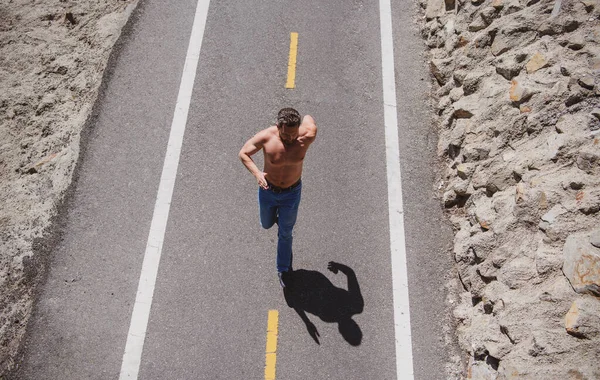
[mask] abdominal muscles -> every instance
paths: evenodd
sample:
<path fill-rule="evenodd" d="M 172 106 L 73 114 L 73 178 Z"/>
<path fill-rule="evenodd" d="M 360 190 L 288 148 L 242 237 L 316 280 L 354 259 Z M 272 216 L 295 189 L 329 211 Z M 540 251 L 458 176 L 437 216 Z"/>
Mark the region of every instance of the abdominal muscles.
<path fill-rule="evenodd" d="M 266 177 L 269 182 L 276 186 L 283 187 L 287 187 L 292 185 L 300 179 L 302 172 L 302 161 L 294 164 L 279 164 L 279 165 L 265 161 L 265 172 L 267 173 Z"/>
<path fill-rule="evenodd" d="M 265 165 L 264 172 L 267 173 L 266 177 L 269 182 L 278 187 L 289 187 L 299 180 L 302 173 L 303 162 L 306 151 L 306 148 L 303 144 L 290 147 L 278 146 L 273 146 L 265 147 L 264 154 L 264 159 Z"/>

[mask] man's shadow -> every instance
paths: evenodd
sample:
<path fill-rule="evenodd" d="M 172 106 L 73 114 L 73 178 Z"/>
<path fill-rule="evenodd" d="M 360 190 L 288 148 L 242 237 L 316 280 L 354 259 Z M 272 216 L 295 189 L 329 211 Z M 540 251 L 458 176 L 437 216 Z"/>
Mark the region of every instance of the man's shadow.
<path fill-rule="evenodd" d="M 311 337 L 319 344 L 319 334 L 315 325 L 311 322 L 306 313 L 315 315 L 325 322 L 338 322 L 338 329 L 344 339 L 352 346 L 360 346 L 362 339 L 362 331 L 356 322 L 352 319 L 353 315 L 362 313 L 364 306 L 364 302 L 355 273 L 350 267 L 336 262 L 329 262 L 328 269 L 335 274 L 341 272 L 347 276 L 347 290 L 334 286 L 328 278 L 320 272 L 302 269 L 291 272 L 291 284 L 284 289 L 284 296 L 288 306 L 293 307 L 304 323 Z"/>

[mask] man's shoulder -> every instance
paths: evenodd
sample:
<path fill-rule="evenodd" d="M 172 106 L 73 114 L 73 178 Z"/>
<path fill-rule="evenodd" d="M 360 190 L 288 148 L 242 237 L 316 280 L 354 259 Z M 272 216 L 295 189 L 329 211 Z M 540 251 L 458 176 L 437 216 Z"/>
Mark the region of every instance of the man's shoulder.
<path fill-rule="evenodd" d="M 302 121 L 301 126 L 303 126 L 307 131 L 312 132 L 316 132 L 317 128 L 316 122 L 315 121 L 313 117 L 309 115 L 305 115 L 305 116 Z"/>
<path fill-rule="evenodd" d="M 266 142 L 270 140 L 276 136 L 276 132 L 277 128 L 276 126 L 272 126 L 259 131 L 254 137 L 264 142 Z"/>

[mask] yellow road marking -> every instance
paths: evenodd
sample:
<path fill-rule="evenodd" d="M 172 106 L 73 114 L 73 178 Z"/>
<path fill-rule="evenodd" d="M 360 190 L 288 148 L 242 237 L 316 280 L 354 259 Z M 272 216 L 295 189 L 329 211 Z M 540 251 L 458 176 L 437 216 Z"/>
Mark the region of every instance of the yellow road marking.
<path fill-rule="evenodd" d="M 291 89 L 296 87 L 295 86 L 296 62 L 297 55 L 298 33 L 292 32 L 290 36 L 290 48 L 288 65 L 288 69 L 287 80 L 285 88 Z"/>
<path fill-rule="evenodd" d="M 275 380 L 276 366 L 276 351 L 277 347 L 278 327 L 278 310 L 269 310 L 268 315 L 268 323 L 267 332 L 266 349 L 265 372 L 265 380 Z"/>

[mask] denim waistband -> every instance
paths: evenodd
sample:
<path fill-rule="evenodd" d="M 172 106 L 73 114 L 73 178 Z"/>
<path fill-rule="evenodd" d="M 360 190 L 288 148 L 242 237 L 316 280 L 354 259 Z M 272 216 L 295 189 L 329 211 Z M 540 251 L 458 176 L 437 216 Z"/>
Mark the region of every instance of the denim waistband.
<path fill-rule="evenodd" d="M 299 180 L 290 186 L 285 188 L 282 188 L 274 185 L 268 181 L 267 182 L 269 186 L 269 190 L 270 190 L 275 193 L 280 193 L 290 191 L 297 187 L 301 184 L 301 179 L 299 179 Z"/>

